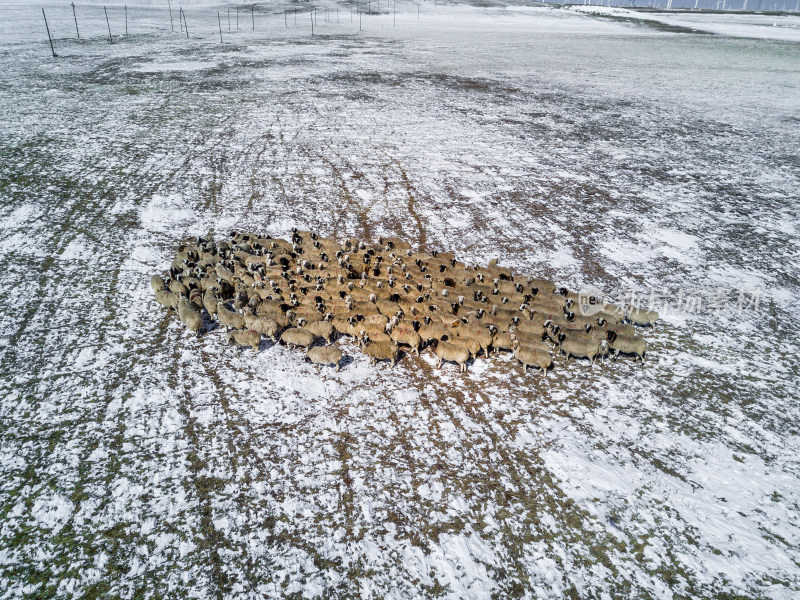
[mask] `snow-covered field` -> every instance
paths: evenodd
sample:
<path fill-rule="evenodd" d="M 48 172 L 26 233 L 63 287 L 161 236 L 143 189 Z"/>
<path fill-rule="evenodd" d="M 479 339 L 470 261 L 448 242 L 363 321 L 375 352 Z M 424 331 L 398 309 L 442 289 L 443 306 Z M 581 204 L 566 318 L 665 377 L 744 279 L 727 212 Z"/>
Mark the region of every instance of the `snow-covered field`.
<path fill-rule="evenodd" d="M 254 30 L 243 6 L 238 30 L 227 31 L 227 6 L 185 5 L 190 38 L 172 32 L 162 3 L 128 5 L 129 34 L 109 45 L 102 5 L 77 5 L 82 41 L 77 42 L 69 4 L 44 4 L 59 57 L 51 58 L 39 5 L 3 0 L 0 11 L 0 597 L 56 597 L 673 598 L 796 598 L 800 590 L 800 494 L 797 315 L 800 311 L 800 45 L 781 36 L 724 34 L 744 16 L 692 15 L 696 28 L 718 34 L 695 34 L 563 9 L 483 2 L 471 5 L 398 4 L 396 18 L 385 3 L 359 27 L 347 4 L 318 4 L 314 38 L 308 12 L 284 14 L 283 3 L 257 5 Z M 147 287 L 148 276 L 166 269 L 181 239 L 240 227 L 285 236 L 293 225 L 339 236 L 401 235 L 428 249 L 449 249 L 470 262 L 490 260 L 570 285 L 691 297 L 647 333 L 650 359 L 643 368 L 628 360 L 605 366 L 558 361 L 551 377 L 540 379 L 506 358 L 476 361 L 462 377 L 453 364 L 437 371 L 429 354 L 373 368 L 357 350 L 340 373 L 315 370 L 297 352 L 273 345 L 254 355 L 223 346 L 219 330 L 196 340 L 154 304 Z M 122 4 L 108 4 L 112 33 L 124 32 Z M 786 16 L 777 30 L 798 29 L 798 18 Z"/>

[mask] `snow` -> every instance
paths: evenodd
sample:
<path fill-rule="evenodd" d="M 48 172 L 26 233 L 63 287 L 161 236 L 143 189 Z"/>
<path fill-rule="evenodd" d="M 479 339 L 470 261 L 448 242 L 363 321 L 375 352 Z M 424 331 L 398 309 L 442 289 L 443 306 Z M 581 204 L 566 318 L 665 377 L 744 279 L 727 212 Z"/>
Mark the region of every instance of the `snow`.
<path fill-rule="evenodd" d="M 108 584 L 108 596 L 347 597 L 711 597 L 727 594 L 788 600 L 800 592 L 798 347 L 793 317 L 798 313 L 798 86 L 794 16 L 664 13 L 533 6 L 529 4 L 439 5 L 398 3 L 397 28 L 384 2 L 378 15 L 364 15 L 360 35 L 347 7 L 320 5 L 313 40 L 306 13 L 284 25 L 283 4 L 256 5 L 256 28 L 217 32 L 216 4 L 186 5 L 190 37 L 170 33 L 167 10 L 155 1 L 128 6 L 132 35 L 121 36 L 123 3 L 107 5 L 116 42 L 109 44 L 101 5 L 76 5 L 83 39 L 75 40 L 70 6 L 45 3 L 59 58 L 50 57 L 39 6 L 3 0 L 0 24 L 0 256 L 0 424 L 0 596 L 14 598 L 46 591 L 32 574 L 48 569 L 60 595 L 86 596 L 92 584 Z M 703 296 L 702 311 L 671 311 L 648 332 L 648 361 L 643 367 L 626 360 L 592 366 L 559 359 L 546 379 L 527 373 L 509 356 L 436 370 L 430 353 L 372 367 L 353 344 L 341 344 L 349 360 L 340 372 L 314 367 L 293 350 L 269 345 L 254 355 L 225 346 L 219 328 L 197 340 L 152 302 L 148 276 L 166 270 L 180 242 L 200 234 L 249 228 L 284 237 L 295 226 L 345 238 L 396 235 L 472 262 L 489 260 L 577 288 L 690 291 Z M 739 288 L 763 290 L 760 305 L 736 311 Z M 706 301 L 722 288 L 731 290 L 727 308 L 711 311 Z"/>

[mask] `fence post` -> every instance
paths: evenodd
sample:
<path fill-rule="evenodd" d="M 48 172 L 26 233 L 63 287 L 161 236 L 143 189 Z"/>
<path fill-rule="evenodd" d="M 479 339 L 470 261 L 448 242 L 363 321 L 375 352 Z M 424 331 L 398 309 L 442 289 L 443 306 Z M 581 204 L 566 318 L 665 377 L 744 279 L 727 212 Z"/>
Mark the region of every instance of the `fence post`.
<path fill-rule="evenodd" d="M 220 39 L 221 44 L 223 41 L 222 37 L 221 20 L 219 11 L 217 11 L 218 13 L 218 20 Z"/>
<path fill-rule="evenodd" d="M 80 38 L 78 27 L 78 24 L 76 15 L 75 6 L 74 2 L 72 3 L 71 4 L 72 8 L 75 22 L 76 29 L 77 39 L 81 39 Z"/>
<path fill-rule="evenodd" d="M 44 8 L 42 8 L 43 17 L 45 22 L 47 32 L 49 41 L 51 46 L 51 50 L 53 57 L 56 57 L 57 55 L 54 50 L 54 48 L 52 38 L 49 30 L 49 26 L 47 22 Z"/>
<path fill-rule="evenodd" d="M 114 44 L 113 43 L 113 38 L 111 34 L 109 18 L 108 17 L 106 8 L 104 5 L 104 12 L 106 17 L 109 35 L 110 43 Z"/>
<path fill-rule="evenodd" d="M 188 30 L 188 25 L 186 21 L 185 15 L 185 11 L 182 11 L 182 8 L 181 10 L 183 15 L 183 19 L 184 27 L 186 34 L 187 39 L 189 37 Z"/>
<path fill-rule="evenodd" d="M 171 10 L 171 4 L 169 0 L 168 1 L 169 12 L 170 16 L 171 30 L 174 34 L 174 27 L 173 18 Z"/>

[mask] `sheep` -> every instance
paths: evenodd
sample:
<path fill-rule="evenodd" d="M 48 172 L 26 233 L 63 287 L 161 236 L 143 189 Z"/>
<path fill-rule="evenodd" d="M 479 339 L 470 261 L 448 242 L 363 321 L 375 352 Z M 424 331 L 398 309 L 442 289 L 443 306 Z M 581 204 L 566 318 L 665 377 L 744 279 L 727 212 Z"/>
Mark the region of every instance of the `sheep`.
<path fill-rule="evenodd" d="M 549 353 L 550 349 L 547 343 L 525 335 L 524 334 L 512 333 L 512 342 L 517 346 L 535 349 Z"/>
<path fill-rule="evenodd" d="M 599 342 L 608 338 L 606 332 L 600 331 L 591 331 L 587 332 L 580 329 L 562 329 L 559 325 L 558 329 L 557 340 L 557 345 L 561 345 L 566 341 L 571 341 L 584 343 Z"/>
<path fill-rule="evenodd" d="M 513 334 L 496 330 L 492 338 L 492 348 L 494 351 L 495 355 L 499 355 L 500 350 L 513 351 L 513 342 L 514 344 Z"/>
<path fill-rule="evenodd" d="M 177 296 L 188 296 L 188 290 L 186 286 L 175 278 L 169 281 L 168 289 Z"/>
<path fill-rule="evenodd" d="M 359 346 L 364 346 L 368 341 L 381 342 L 394 342 L 389 334 L 384 332 L 378 332 L 368 333 L 364 331 L 360 331 L 357 336 L 357 339 Z"/>
<path fill-rule="evenodd" d="M 626 311 L 626 320 L 632 324 L 647 327 L 653 327 L 659 318 L 657 311 L 640 309 L 633 307 L 628 307 Z"/>
<path fill-rule="evenodd" d="M 251 313 L 245 313 L 243 316 L 246 328 L 256 331 L 260 334 L 270 339 L 273 343 L 277 342 L 280 333 L 282 328 L 277 322 L 267 317 L 260 317 Z"/>
<path fill-rule="evenodd" d="M 261 336 L 261 334 L 252 330 L 235 330 L 228 332 L 226 339 L 228 345 L 236 345 L 242 347 L 252 347 L 254 353 L 258 352 Z"/>
<path fill-rule="evenodd" d="M 162 277 L 158 275 L 153 275 L 150 279 L 150 285 L 153 291 L 153 292 L 157 292 L 165 290 L 165 283 Z"/>
<path fill-rule="evenodd" d="M 537 348 L 525 346 L 521 346 L 517 344 L 513 351 L 514 358 L 523 364 L 523 373 L 527 373 L 528 366 L 534 367 L 538 367 L 541 371 L 543 377 L 545 377 L 548 369 L 552 366 L 552 358 L 549 352 L 541 350 Z"/>
<path fill-rule="evenodd" d="M 357 332 L 355 328 L 356 323 L 351 319 L 343 317 L 332 317 L 329 321 L 335 329 L 338 334 L 344 335 L 352 337 L 356 336 Z"/>
<path fill-rule="evenodd" d="M 178 296 L 169 291 L 165 290 L 160 291 L 156 292 L 155 297 L 156 302 L 161 305 L 167 308 L 177 309 L 178 305 Z"/>
<path fill-rule="evenodd" d="M 281 334 L 280 339 L 281 343 L 288 345 L 290 347 L 299 347 L 310 348 L 314 343 L 317 337 L 311 332 L 302 328 L 295 327 L 287 329 Z"/>
<path fill-rule="evenodd" d="M 203 308 L 203 295 L 199 288 L 195 288 L 189 290 L 189 301 L 195 309 L 199 311 Z"/>
<path fill-rule="evenodd" d="M 370 315 L 365 315 L 363 322 L 368 324 L 375 325 L 384 326 L 390 322 L 390 318 L 385 315 L 381 314 L 374 314 Z"/>
<path fill-rule="evenodd" d="M 303 323 L 302 327 L 309 331 L 317 337 L 322 339 L 330 343 L 335 337 L 337 332 L 334 326 L 328 321 L 315 321 L 308 323 Z"/>
<path fill-rule="evenodd" d="M 180 247 L 167 278 L 151 276 L 150 285 L 160 305 L 177 309 L 182 322 L 198 333 L 203 329 L 199 310 L 216 316 L 227 330 L 251 329 L 274 340 L 291 322 L 295 326 L 285 339 L 298 336 L 305 348 L 315 347 L 317 341 L 331 342 L 337 332 L 353 336 L 377 355 L 382 344 L 384 349 L 407 345 L 417 354 L 426 343 L 434 350 L 450 347 L 469 356 L 510 351 L 540 357 L 522 365 L 548 369 L 544 355 L 550 355 L 550 346 L 541 341 L 548 336 L 563 347 L 567 360 L 572 357 L 603 358 L 611 347 L 615 358 L 627 348 L 643 363 L 646 350 L 634 327 L 655 324 L 658 314 L 629 306 L 626 312 L 613 304 L 603 304 L 600 311 L 586 316 L 575 305 L 582 297 L 547 280 L 516 275 L 492 262 L 488 267 L 467 266 L 447 252 L 414 252 L 408 242 L 383 237 L 375 247 L 350 239 L 343 244 L 306 232 L 293 231 L 290 242 L 234 231 L 228 239 L 218 243 L 210 236 Z"/>
<path fill-rule="evenodd" d="M 386 237 L 382 237 L 378 239 L 378 243 L 380 246 L 387 247 L 391 250 L 407 250 L 411 249 L 411 244 L 402 240 L 398 238 L 391 237 L 391 238 Z"/>
<path fill-rule="evenodd" d="M 376 335 L 389 333 L 387 326 L 382 326 L 375 324 L 371 324 L 363 322 L 356 322 L 355 318 L 351 316 L 350 320 L 353 324 L 351 328 L 355 336 L 359 338 L 365 335 L 372 337 Z"/>
<path fill-rule="evenodd" d="M 611 326 L 619 324 L 624 316 L 623 312 L 619 312 L 606 308 L 608 309 L 601 310 L 591 315 L 591 317 L 595 319 L 596 323 L 601 326 L 607 325 L 611 325 Z"/>
<path fill-rule="evenodd" d="M 362 349 L 365 354 L 370 358 L 370 364 L 374 366 L 378 360 L 390 360 L 392 368 L 395 365 L 399 357 L 399 349 L 397 345 L 392 342 L 376 341 L 367 338 Z"/>
<path fill-rule="evenodd" d="M 613 360 L 616 360 L 619 354 L 632 354 L 644 365 L 647 346 L 647 341 L 643 338 L 638 336 L 632 335 L 617 334 L 610 331 L 608 334 L 608 344 L 611 351 L 613 351 Z"/>
<path fill-rule="evenodd" d="M 453 334 L 451 329 L 435 323 L 431 322 L 426 324 L 422 324 L 417 332 L 423 343 L 427 343 L 434 339 L 443 340 L 447 340 L 451 338 Z"/>
<path fill-rule="evenodd" d="M 466 348 L 438 340 L 434 340 L 431 346 L 434 354 L 437 358 L 436 369 L 440 368 L 444 360 L 458 363 L 461 373 L 466 371 L 466 364 L 470 357 L 470 353 Z"/>
<path fill-rule="evenodd" d="M 637 330 L 633 325 L 625 323 L 618 323 L 613 325 L 607 324 L 598 327 L 602 330 L 608 332 L 612 332 L 618 335 L 620 334 L 632 336 L 637 334 Z"/>
<path fill-rule="evenodd" d="M 410 346 L 414 354 L 418 356 L 422 345 L 422 339 L 412 327 L 406 326 L 398 326 L 392 328 L 389 334 L 392 340 L 399 345 Z"/>
<path fill-rule="evenodd" d="M 390 301 L 388 300 L 378 299 L 375 304 L 379 312 L 384 315 L 390 318 L 395 315 L 402 314 L 403 312 L 400 306 L 397 302 Z"/>
<path fill-rule="evenodd" d="M 476 358 L 479 353 L 481 352 L 482 348 L 479 342 L 470 337 L 456 337 L 449 338 L 448 343 L 466 349 L 469 353 L 471 357 Z"/>
<path fill-rule="evenodd" d="M 570 357 L 581 358 L 588 358 L 592 366 L 597 356 L 605 356 L 608 352 L 608 343 L 605 339 L 598 342 L 594 340 L 565 340 L 559 347 L 561 353 L 565 355 L 568 362 Z"/>
<path fill-rule="evenodd" d="M 215 269 L 217 277 L 232 286 L 235 285 L 235 276 L 233 272 L 222 264 L 218 264 Z"/>
<path fill-rule="evenodd" d="M 200 336 L 203 326 L 203 322 L 200 313 L 193 308 L 189 300 L 185 298 L 179 298 L 177 309 L 179 318 L 186 327 L 188 329 L 195 332 L 198 337 Z"/>
<path fill-rule="evenodd" d="M 291 310 L 296 321 L 302 319 L 308 322 L 322 321 L 324 318 L 324 314 L 320 312 L 315 309 L 307 308 L 301 308 L 299 307 Z"/>
<path fill-rule="evenodd" d="M 202 304 L 206 311 L 209 315 L 216 314 L 217 312 L 218 299 L 216 295 L 213 290 L 209 289 L 202 295 Z"/>
<path fill-rule="evenodd" d="M 533 321 L 520 320 L 513 328 L 514 332 L 523 334 L 540 339 L 541 340 L 544 336 L 546 332 L 545 327 L 537 322 Z"/>
<path fill-rule="evenodd" d="M 484 352 L 487 357 L 492 343 L 492 334 L 488 328 L 472 326 L 470 325 L 462 324 L 454 327 L 456 334 L 459 338 L 468 338 L 473 340 L 478 343 L 480 347 Z"/>
<path fill-rule="evenodd" d="M 379 308 L 374 304 L 368 301 L 364 302 L 351 302 L 349 308 L 351 312 L 365 316 L 374 315 L 380 312 Z"/>
<path fill-rule="evenodd" d="M 343 354 L 341 350 L 333 346 L 317 346 L 309 348 L 306 352 L 306 358 L 314 364 L 321 365 L 331 365 L 335 366 L 336 372 L 340 371 L 340 362 L 343 356 Z"/>
<path fill-rule="evenodd" d="M 222 303 L 218 303 L 217 308 L 217 315 L 220 323 L 226 327 L 226 331 L 230 331 L 232 329 L 236 329 L 241 330 L 245 328 L 245 324 L 244 317 L 240 314 L 234 311 L 227 309 Z"/>

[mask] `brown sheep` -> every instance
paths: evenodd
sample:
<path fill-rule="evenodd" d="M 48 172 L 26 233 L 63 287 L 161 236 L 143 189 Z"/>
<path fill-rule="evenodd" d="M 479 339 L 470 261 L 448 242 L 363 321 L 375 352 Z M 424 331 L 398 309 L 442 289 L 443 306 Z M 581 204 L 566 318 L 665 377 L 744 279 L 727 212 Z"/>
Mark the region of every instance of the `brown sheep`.
<path fill-rule="evenodd" d="M 229 345 L 236 345 L 240 347 L 252 347 L 254 353 L 258 352 L 261 336 L 258 332 L 251 330 L 233 330 L 228 333 L 226 340 Z"/>

